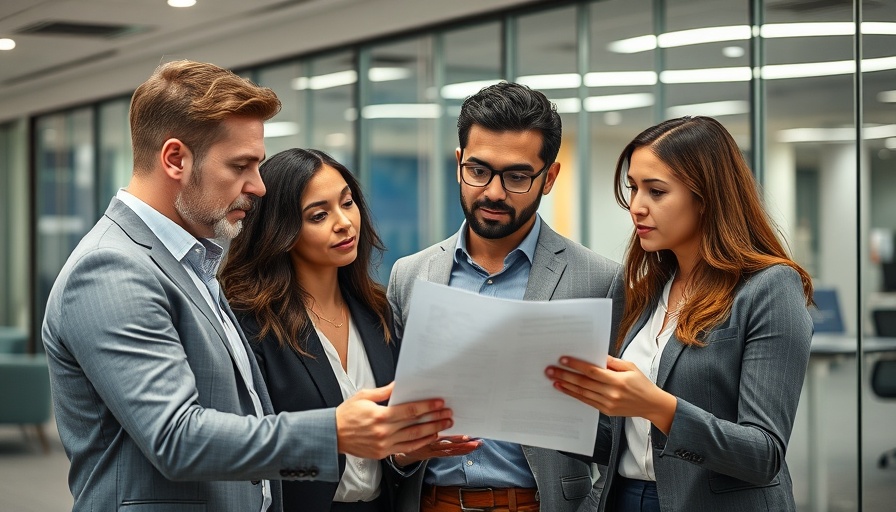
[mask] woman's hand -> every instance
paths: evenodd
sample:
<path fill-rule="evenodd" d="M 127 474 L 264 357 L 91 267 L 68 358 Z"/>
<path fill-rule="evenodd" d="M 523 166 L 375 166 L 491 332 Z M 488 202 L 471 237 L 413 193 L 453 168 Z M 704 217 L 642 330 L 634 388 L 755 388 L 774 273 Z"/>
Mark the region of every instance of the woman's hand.
<path fill-rule="evenodd" d="M 563 367 L 551 366 L 546 369 L 546 373 L 558 390 L 597 409 L 602 413 L 610 416 L 641 417 L 649 420 L 663 432 L 668 434 L 677 405 L 677 399 L 651 382 L 633 363 L 608 356 L 606 369 L 575 358 L 564 356 L 559 359 Z"/>
<path fill-rule="evenodd" d="M 462 435 L 445 436 L 414 451 L 405 453 L 397 453 L 393 455 L 393 460 L 397 466 L 406 466 L 424 460 L 437 457 L 447 457 L 465 455 L 477 449 L 483 442 L 477 439 L 472 439 L 468 436 Z"/>

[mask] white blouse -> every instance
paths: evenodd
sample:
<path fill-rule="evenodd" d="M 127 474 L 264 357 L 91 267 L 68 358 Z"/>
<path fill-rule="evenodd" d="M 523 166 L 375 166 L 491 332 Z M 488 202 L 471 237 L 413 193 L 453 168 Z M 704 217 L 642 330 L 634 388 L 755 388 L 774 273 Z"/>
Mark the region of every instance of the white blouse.
<path fill-rule="evenodd" d="M 668 309 L 667 305 L 673 276 L 665 285 L 659 303 L 647 322 L 626 348 L 621 358 L 635 364 L 642 373 L 655 383 L 663 351 L 677 325 L 677 315 L 671 315 L 665 328 L 661 331 L 664 319 Z M 626 478 L 649 481 L 656 481 L 650 437 L 651 421 L 640 417 L 630 417 L 625 420 L 624 434 L 627 444 L 623 451 L 617 473 Z"/>
<path fill-rule="evenodd" d="M 328 360 L 339 384 L 343 399 L 351 398 L 359 389 L 374 389 L 377 385 L 360 335 L 349 316 L 347 323 L 349 331 L 347 355 L 347 372 L 343 369 L 338 353 L 328 338 L 315 326 Z M 343 502 L 371 501 L 379 497 L 382 469 L 379 460 L 365 459 L 346 454 L 346 465 L 334 497 L 334 501 Z"/>

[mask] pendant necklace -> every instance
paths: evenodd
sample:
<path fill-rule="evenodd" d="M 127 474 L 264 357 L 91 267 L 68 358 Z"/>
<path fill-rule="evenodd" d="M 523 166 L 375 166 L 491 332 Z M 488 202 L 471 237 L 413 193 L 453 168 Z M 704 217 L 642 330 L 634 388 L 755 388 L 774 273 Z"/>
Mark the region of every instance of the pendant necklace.
<path fill-rule="evenodd" d="M 326 318 L 316 311 L 315 311 L 313 307 L 308 308 L 314 315 L 318 320 L 321 320 L 331 325 L 335 328 L 340 328 L 344 326 L 345 322 L 345 310 L 341 308 L 342 316 L 342 322 L 337 323 L 336 319 L 332 320 Z"/>

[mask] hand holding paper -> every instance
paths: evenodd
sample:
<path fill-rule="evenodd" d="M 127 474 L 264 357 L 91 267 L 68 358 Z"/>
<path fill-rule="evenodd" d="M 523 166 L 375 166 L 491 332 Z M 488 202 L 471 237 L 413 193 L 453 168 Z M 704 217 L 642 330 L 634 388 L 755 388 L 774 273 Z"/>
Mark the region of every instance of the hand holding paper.
<path fill-rule="evenodd" d="M 569 355 L 601 366 L 605 365 L 608 351 L 611 315 L 611 299 L 579 299 L 545 302 L 496 299 L 424 281 L 416 281 L 411 299 L 410 314 L 405 329 L 391 403 L 401 403 L 435 396 L 442 397 L 453 411 L 454 426 L 444 434 L 463 434 L 585 454 L 592 452 L 600 412 L 585 404 L 557 393 L 542 372 L 562 355 Z"/>

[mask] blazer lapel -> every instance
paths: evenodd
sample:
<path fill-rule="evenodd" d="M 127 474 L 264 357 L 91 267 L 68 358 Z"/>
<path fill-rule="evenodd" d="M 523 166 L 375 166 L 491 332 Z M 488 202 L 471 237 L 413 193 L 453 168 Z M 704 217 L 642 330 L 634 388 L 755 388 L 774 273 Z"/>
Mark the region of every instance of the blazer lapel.
<path fill-rule="evenodd" d="M 663 388 L 664 385 L 674 366 L 686 346 L 677 339 L 673 332 L 663 351 L 658 370 L 656 383 L 658 387 Z"/>
<path fill-rule="evenodd" d="M 657 373 L 656 385 L 661 389 L 672 370 L 678 358 L 681 354 L 685 346 L 677 339 L 673 333 L 662 352 L 660 363 Z M 657 306 L 655 302 L 646 309 L 632 327 L 627 334 L 623 345 L 617 357 L 621 356 L 627 347 L 633 340 L 636 334 L 642 330 L 646 324 L 651 314 Z"/>
<path fill-rule="evenodd" d="M 566 246 L 561 237 L 554 232 L 546 223 L 542 222 L 528 281 L 523 300 L 551 300 L 562 275 L 566 268 L 567 262 L 565 255 Z"/>
<path fill-rule="evenodd" d="M 616 357 L 621 357 L 625 350 L 633 340 L 635 336 L 646 324 L 650 316 L 651 309 L 649 309 L 644 312 L 632 326 L 627 333 L 622 346 L 619 351 Z"/>
<path fill-rule="evenodd" d="M 345 297 L 351 313 L 351 317 L 363 343 L 368 360 L 377 386 L 385 386 L 394 379 L 394 372 L 395 364 L 390 346 L 386 343 L 377 317 L 352 296 L 346 294 Z"/>
<path fill-rule="evenodd" d="M 195 305 L 202 313 L 216 331 L 229 352 L 230 348 L 226 340 L 226 335 L 218 317 L 211 309 L 205 299 L 195 285 L 180 261 L 176 260 L 173 256 L 136 213 L 118 199 L 113 198 L 105 214 L 111 220 L 121 227 L 124 232 L 137 244 L 142 246 L 148 250 L 149 256 L 155 263 Z"/>
<path fill-rule="evenodd" d="M 456 246 L 458 234 L 455 235 L 444 241 L 439 245 L 442 251 L 433 256 L 428 262 L 427 277 L 427 281 L 445 285 L 449 284 L 454 261 L 454 250 Z"/>
<path fill-rule="evenodd" d="M 342 392 L 337 379 L 330 365 L 329 360 L 323 348 L 322 342 L 313 326 L 309 325 L 310 333 L 305 344 L 305 350 L 311 357 L 301 355 L 293 352 L 294 356 L 300 361 L 314 382 L 327 407 L 335 407 L 343 402 Z"/>

